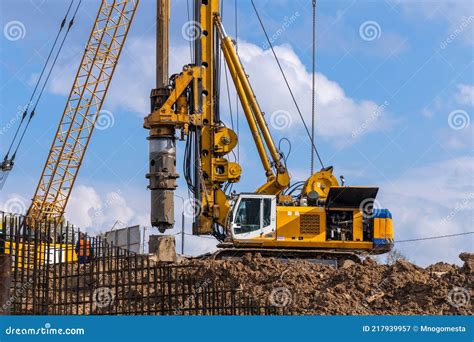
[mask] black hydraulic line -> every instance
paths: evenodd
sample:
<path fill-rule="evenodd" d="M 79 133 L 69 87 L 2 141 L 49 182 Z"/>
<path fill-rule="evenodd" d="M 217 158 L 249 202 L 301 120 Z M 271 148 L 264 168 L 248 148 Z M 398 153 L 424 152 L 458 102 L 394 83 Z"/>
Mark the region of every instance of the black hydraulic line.
<path fill-rule="evenodd" d="M 23 123 L 27 115 L 30 106 L 36 93 L 38 87 L 42 79 L 44 73 L 57 43 L 60 35 L 64 27 L 71 8 L 73 4 L 74 0 L 71 0 L 70 4 L 64 17 L 61 23 L 53 44 L 50 50 L 41 72 L 36 83 L 33 91 L 28 102 L 24 111 L 20 122 L 17 128 L 8 150 L 5 156 L 5 160 L 8 160 L 8 157 L 15 142 L 18 134 Z"/>
<path fill-rule="evenodd" d="M 284 194 L 286 194 L 290 195 L 299 188 L 303 186 L 305 182 L 303 181 L 298 181 L 287 188 L 284 192 Z"/>
<path fill-rule="evenodd" d="M 284 72 L 280 62 L 277 56 L 273 46 L 264 25 L 262 20 L 256 7 L 253 0 L 251 2 L 258 19 L 272 52 L 289 91 L 298 113 L 303 124 L 307 134 L 311 141 L 311 134 L 305 121 L 302 114 L 298 104 Z M 312 146 L 315 152 L 320 163 L 322 168 L 325 168 L 321 158 L 319 153 L 313 141 Z"/>
<path fill-rule="evenodd" d="M 194 202 L 195 208 L 201 208 L 201 171 L 200 158 L 201 132 L 199 128 L 197 128 L 194 135 L 194 147 L 193 151 L 194 157 L 193 169 L 194 173 Z M 196 66 L 202 66 L 202 50 L 201 39 L 195 39 L 194 44 L 194 62 Z M 197 24 L 201 22 L 201 17 L 200 13 L 201 9 L 201 0 L 194 0 L 194 20 Z M 202 98 L 201 94 L 202 90 L 202 85 L 201 81 L 198 81 L 198 94 L 193 95 L 198 97 L 198 107 L 197 112 L 202 112 Z M 193 233 L 198 232 L 200 224 L 200 219 L 199 215 L 194 215 Z"/>
<path fill-rule="evenodd" d="M 278 149 L 282 154 L 282 158 L 284 162 L 286 168 L 287 164 L 287 161 L 291 153 L 292 147 L 291 141 L 289 139 L 285 138 L 281 138 L 279 141 L 278 145 Z M 282 141 L 286 141 L 288 143 L 289 149 L 287 153 L 285 154 L 282 153 L 281 144 Z"/>
<path fill-rule="evenodd" d="M 302 187 L 303 186 L 300 186 L 296 187 L 287 193 L 287 195 L 291 195 L 296 191 L 300 191 L 301 193 Z M 297 195 L 296 197 L 298 197 Z"/>
<path fill-rule="evenodd" d="M 188 188 L 189 192 L 193 194 L 195 193 L 194 184 L 191 165 L 192 165 L 192 156 L 194 136 L 192 131 L 187 137 L 186 142 L 185 149 L 185 153 L 183 167 L 184 175 Z"/>
<path fill-rule="evenodd" d="M 73 16 L 69 22 L 67 30 L 62 40 L 49 71 L 34 105 L 33 109 L 30 113 L 30 115 L 17 146 L 12 156 L 12 161 L 14 160 L 17 152 L 22 142 L 26 132 L 33 117 L 34 117 L 37 106 L 41 98 L 46 86 L 49 79 L 51 75 L 58 58 L 63 47 L 66 39 L 70 31 L 70 30 L 74 23 L 74 20 L 81 4 L 82 0 L 80 0 L 76 8 Z"/>

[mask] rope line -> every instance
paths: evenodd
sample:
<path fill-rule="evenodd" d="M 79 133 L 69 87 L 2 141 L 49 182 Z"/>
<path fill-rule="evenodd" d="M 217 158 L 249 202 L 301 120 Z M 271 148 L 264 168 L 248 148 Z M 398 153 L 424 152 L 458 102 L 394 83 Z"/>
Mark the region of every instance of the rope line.
<path fill-rule="evenodd" d="M 280 62 L 277 56 L 273 46 L 264 25 L 262 20 L 256 7 L 253 0 L 250 1 L 256 14 L 262 29 L 265 35 L 274 57 L 277 63 L 281 73 L 294 103 L 300 118 L 303 124 L 309 139 L 311 140 L 311 134 L 305 121 L 302 114 L 298 104 L 284 72 Z M 314 143 L 311 144 L 315 152 L 320 163 L 322 168 L 325 168 L 321 158 L 319 153 Z"/>
<path fill-rule="evenodd" d="M 62 21 L 61 22 L 60 27 L 44 64 L 41 72 L 37 80 L 33 91 L 25 108 L 20 122 L 17 128 L 13 138 L 6 154 L 4 160 L 8 160 L 8 157 L 19 133 L 25 119 L 27 115 L 29 108 L 31 105 L 39 85 L 41 83 L 44 73 L 53 53 L 61 33 L 65 25 L 68 16 L 74 1 L 75 0 L 71 0 L 66 13 Z"/>
<path fill-rule="evenodd" d="M 82 0 L 80 0 L 76 8 L 73 16 L 69 22 L 67 30 L 62 40 L 51 66 L 49 70 L 46 78 L 43 84 L 39 95 L 38 96 L 32 111 L 31 110 L 30 115 L 17 146 L 12 156 L 12 162 L 15 158 L 18 150 L 22 142 L 26 132 L 35 113 L 37 107 L 44 91 L 48 81 L 51 75 L 58 58 L 63 47 L 70 30 L 74 23 L 74 20 L 81 4 Z"/>
<path fill-rule="evenodd" d="M 429 240 L 445 238 L 461 236 L 467 235 L 474 234 L 474 231 L 470 231 L 472 232 L 467 232 L 454 234 L 444 235 L 428 237 L 411 239 L 395 241 L 393 242 L 397 243 L 409 242 L 416 241 Z"/>

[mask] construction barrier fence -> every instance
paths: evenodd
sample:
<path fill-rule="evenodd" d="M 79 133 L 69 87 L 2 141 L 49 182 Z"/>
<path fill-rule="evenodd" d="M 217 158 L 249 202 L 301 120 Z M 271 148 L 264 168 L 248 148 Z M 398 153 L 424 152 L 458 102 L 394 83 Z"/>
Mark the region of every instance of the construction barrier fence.
<path fill-rule="evenodd" d="M 285 314 L 284 309 L 257 301 L 226 283 L 225 279 L 205 279 L 197 274 L 197 266 L 156 263 L 147 255 L 141 255 L 107 243 L 104 238 L 91 236 L 68 223 L 38 222 L 29 225 L 23 216 L 1 213 L 0 240 L 0 279 L 2 283 L 0 287 L 0 314 L 27 315 L 278 315 Z"/>

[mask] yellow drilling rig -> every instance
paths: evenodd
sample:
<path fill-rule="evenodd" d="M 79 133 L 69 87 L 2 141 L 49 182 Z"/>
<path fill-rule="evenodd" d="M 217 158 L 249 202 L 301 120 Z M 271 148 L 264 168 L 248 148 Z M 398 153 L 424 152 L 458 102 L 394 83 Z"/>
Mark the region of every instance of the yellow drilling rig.
<path fill-rule="evenodd" d="M 388 210 L 372 208 L 379 188 L 373 187 L 352 187 L 340 186 L 330 167 L 324 168 L 310 176 L 303 184 L 301 192 L 293 196 L 284 193 L 290 185 L 290 176 L 281 153 L 277 149 L 233 41 L 226 33 L 220 15 L 218 0 L 195 0 L 194 26 L 197 36 L 194 42 L 194 63 L 183 66 L 181 74 L 167 78 L 169 1 L 158 1 L 157 70 L 157 88 L 152 91 L 151 100 L 152 113 L 145 119 L 144 127 L 150 130 L 149 141 L 150 180 L 151 200 L 151 223 L 163 232 L 174 226 L 173 192 L 176 188 L 176 130 L 180 131 L 181 140 L 186 140 L 185 172 L 188 185 L 194 196 L 195 213 L 193 231 L 195 235 L 210 234 L 221 240 L 219 256 L 256 252 L 266 255 L 280 255 L 306 257 L 350 258 L 360 253 L 383 253 L 389 251 L 393 244 L 392 216 Z M 221 51 L 231 76 L 253 138 L 267 181 L 252 193 L 228 194 L 224 191 L 226 184 L 239 182 L 243 173 L 239 163 L 229 161 L 226 157 L 237 145 L 238 135 L 221 122 L 216 85 L 218 81 L 219 55 Z"/>
<path fill-rule="evenodd" d="M 192 193 L 195 211 L 193 229 L 194 235 L 214 235 L 220 242 L 217 257 L 236 256 L 251 252 L 270 256 L 283 254 L 288 257 L 313 258 L 356 258 L 360 253 L 375 254 L 388 252 L 393 246 L 392 214 L 386 209 L 373 208 L 378 187 L 349 187 L 339 183 L 331 167 L 324 167 L 301 183 L 301 190 L 290 185 L 290 177 L 285 160 L 275 144 L 234 43 L 226 33 L 221 19 L 218 0 L 195 0 L 193 28 L 195 32 L 193 62 L 183 67 L 181 73 L 168 77 L 170 0 L 157 0 L 157 87 L 151 91 L 151 113 L 145 118 L 144 127 L 149 130 L 149 188 L 151 192 L 151 224 L 162 232 L 174 227 L 174 192 L 177 186 L 176 155 L 176 139 L 185 140 L 184 173 L 189 188 Z M 131 24 L 138 6 L 138 0 L 102 0 L 97 16 L 62 117 L 27 216 L 30 222 L 45 220 L 61 221 L 85 153 Z M 238 163 L 230 161 L 226 158 L 237 145 L 239 136 L 221 121 L 219 104 L 218 71 L 221 52 L 229 71 L 266 176 L 266 182 L 253 192 L 237 194 L 226 192 L 229 184 L 239 182 L 246 174 Z"/>

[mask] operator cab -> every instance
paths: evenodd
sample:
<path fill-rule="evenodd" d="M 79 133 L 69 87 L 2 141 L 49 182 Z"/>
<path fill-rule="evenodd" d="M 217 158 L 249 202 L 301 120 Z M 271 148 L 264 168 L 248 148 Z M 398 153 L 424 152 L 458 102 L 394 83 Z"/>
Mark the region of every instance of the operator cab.
<path fill-rule="evenodd" d="M 233 237 L 240 239 L 249 239 L 261 236 L 276 230 L 276 197 L 272 195 L 246 194 L 240 194 L 236 200 L 231 215 L 231 226 Z"/>

